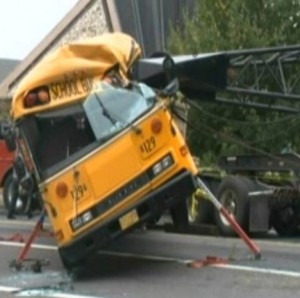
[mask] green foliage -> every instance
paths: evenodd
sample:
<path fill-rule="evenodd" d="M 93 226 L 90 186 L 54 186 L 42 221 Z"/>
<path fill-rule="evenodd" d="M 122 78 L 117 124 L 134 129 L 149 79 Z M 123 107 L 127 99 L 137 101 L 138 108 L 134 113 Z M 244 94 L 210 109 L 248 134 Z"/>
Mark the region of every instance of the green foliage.
<path fill-rule="evenodd" d="M 174 54 L 190 54 L 228 50 L 246 49 L 295 44 L 299 43 L 300 9 L 300 0 L 287 1 L 283 0 L 198 0 L 193 17 L 184 12 L 185 28 L 172 27 L 171 36 L 168 43 L 169 51 Z M 285 115 L 281 113 L 267 110 L 260 110 L 201 103 L 201 110 L 191 109 L 189 116 L 189 121 L 191 125 L 188 130 L 188 140 L 193 154 L 200 156 L 206 163 L 215 162 L 220 155 L 240 154 L 250 152 L 280 152 L 288 143 L 292 143 L 294 149 L 300 148 L 299 126 L 300 122 L 299 115 Z M 273 82 L 266 82 L 267 85 Z"/>
<path fill-rule="evenodd" d="M 8 120 L 10 118 L 9 113 L 10 106 L 10 102 L 6 101 L 1 101 L 0 104 L 0 120 Z"/>

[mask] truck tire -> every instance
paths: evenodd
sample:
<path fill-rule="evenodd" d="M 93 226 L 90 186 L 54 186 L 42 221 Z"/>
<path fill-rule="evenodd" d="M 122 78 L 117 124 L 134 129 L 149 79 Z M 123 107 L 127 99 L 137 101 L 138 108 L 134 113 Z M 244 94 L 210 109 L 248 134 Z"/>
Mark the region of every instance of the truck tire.
<path fill-rule="evenodd" d="M 12 173 L 10 173 L 5 179 L 3 189 L 3 200 L 4 206 L 6 210 L 10 210 L 9 209 L 12 199 L 13 193 L 15 190 L 11 187 L 13 187 L 12 178 L 13 180 Z M 26 207 L 26 203 L 24 199 L 21 198 L 23 197 L 18 197 L 17 199 L 14 213 L 17 214 L 23 214 L 25 211 Z"/>
<path fill-rule="evenodd" d="M 287 203 L 276 207 L 272 209 L 270 217 L 270 223 L 278 235 L 282 237 L 289 237 L 299 235 L 299 228 L 300 220 L 299 215 L 300 207 L 299 203 L 295 204 L 291 203 Z M 299 179 L 293 179 L 295 180 L 288 181 L 287 184 L 299 192 L 300 188 Z"/>
<path fill-rule="evenodd" d="M 274 229 L 279 236 L 286 237 L 295 236 L 299 234 L 299 212 L 298 208 L 297 208 L 293 206 L 286 206 L 286 207 L 276 210 L 272 211 L 271 218 L 271 224 Z"/>
<path fill-rule="evenodd" d="M 249 201 L 248 192 L 252 189 L 253 185 L 251 180 L 245 177 L 235 176 L 226 176 L 222 181 L 217 191 L 217 197 L 220 202 L 228 211 L 234 215 L 237 222 L 246 233 L 250 232 L 249 231 Z M 236 234 L 232 228 L 229 223 L 219 211 L 216 208 L 214 213 L 215 217 L 215 221 L 219 230 L 222 235 L 227 236 L 235 236 Z"/>

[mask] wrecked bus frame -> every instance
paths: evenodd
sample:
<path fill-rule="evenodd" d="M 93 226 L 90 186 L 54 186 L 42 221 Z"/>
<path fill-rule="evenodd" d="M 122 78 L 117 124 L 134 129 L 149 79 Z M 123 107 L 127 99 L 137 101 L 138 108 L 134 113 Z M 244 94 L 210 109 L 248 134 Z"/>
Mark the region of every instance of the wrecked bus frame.
<path fill-rule="evenodd" d="M 93 253 L 107 245 L 117 237 L 169 210 L 175 223 L 179 226 L 187 224 L 186 200 L 195 190 L 197 186 L 195 179 L 198 171 L 185 141 L 171 112 L 171 106 L 178 95 L 178 86 L 183 93 L 202 92 L 206 95 L 214 96 L 214 90 L 226 84 L 226 57 L 217 54 L 201 57 L 192 56 L 172 59 L 167 56 L 149 64 L 149 60 L 140 60 L 140 47 L 130 36 L 120 33 L 112 33 L 65 45 L 42 60 L 28 75 L 20 85 L 13 98 L 11 113 L 14 122 L 17 148 L 20 154 L 16 163 L 16 169 L 21 183 L 28 192 L 39 197 L 45 207 L 57 241 L 59 254 L 65 267 L 70 269 L 84 261 Z M 205 68 L 201 70 L 207 63 L 212 77 L 207 80 Z M 222 79 L 216 81 L 216 76 Z"/>

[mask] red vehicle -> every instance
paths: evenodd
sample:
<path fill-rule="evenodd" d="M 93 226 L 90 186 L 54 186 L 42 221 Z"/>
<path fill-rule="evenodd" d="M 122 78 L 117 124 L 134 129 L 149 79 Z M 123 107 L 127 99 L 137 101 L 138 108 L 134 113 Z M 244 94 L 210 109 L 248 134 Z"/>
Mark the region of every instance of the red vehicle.
<path fill-rule="evenodd" d="M 8 178 L 11 176 L 13 159 L 14 157 L 14 152 L 11 152 L 8 150 L 4 140 L 3 139 L 1 134 L 0 136 L 0 175 L 1 187 L 4 187 L 5 182 L 7 182 Z"/>
<path fill-rule="evenodd" d="M 9 125 L 5 122 L 0 122 L 0 187 L 2 188 L 3 192 L 3 202 L 6 209 L 8 207 L 11 200 L 11 190 L 12 172 L 14 156 L 15 156 L 14 152 L 9 151 L 6 145 L 5 141 L 3 137 L 5 130 L 8 126 Z M 19 212 L 22 204 L 19 199 L 17 202 L 17 210 L 15 211 Z"/>

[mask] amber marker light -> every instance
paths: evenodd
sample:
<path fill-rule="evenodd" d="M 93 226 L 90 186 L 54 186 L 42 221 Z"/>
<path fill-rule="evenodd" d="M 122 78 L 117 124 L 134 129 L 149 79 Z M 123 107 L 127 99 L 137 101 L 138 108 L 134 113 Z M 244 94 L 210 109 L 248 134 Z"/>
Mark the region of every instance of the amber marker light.
<path fill-rule="evenodd" d="M 68 192 L 68 187 L 66 183 L 64 182 L 59 182 L 56 186 L 56 192 L 57 196 L 61 198 L 65 198 L 67 196 Z"/>
<path fill-rule="evenodd" d="M 186 156 L 189 152 L 188 147 L 185 145 L 180 147 L 180 152 L 182 156 Z"/>
<path fill-rule="evenodd" d="M 160 119 L 156 118 L 154 118 L 151 123 L 151 131 L 155 134 L 157 134 L 161 132 L 162 128 L 162 121 Z"/>
<path fill-rule="evenodd" d="M 64 239 L 64 235 L 62 231 L 63 230 L 59 230 L 54 233 L 54 234 L 57 241 L 60 242 Z"/>

